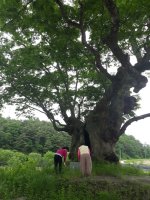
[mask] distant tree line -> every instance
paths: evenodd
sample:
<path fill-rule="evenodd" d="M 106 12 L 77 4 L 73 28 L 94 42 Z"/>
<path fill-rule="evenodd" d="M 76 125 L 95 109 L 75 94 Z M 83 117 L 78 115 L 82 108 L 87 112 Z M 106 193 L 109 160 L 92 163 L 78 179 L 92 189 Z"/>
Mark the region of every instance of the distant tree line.
<path fill-rule="evenodd" d="M 116 146 L 116 152 L 120 159 L 137 158 L 150 158 L 150 145 L 142 145 L 144 144 L 140 143 L 140 141 L 135 139 L 133 136 L 124 134 L 124 135 L 121 136 Z"/>
<path fill-rule="evenodd" d="M 44 154 L 48 151 L 56 151 L 57 148 L 64 146 L 70 146 L 71 141 L 71 137 L 68 134 L 60 132 L 55 131 L 50 122 L 41 121 L 37 119 L 32 119 L 21 121 L 8 118 L 4 118 L 0 117 L 0 148 L 5 149 L 15 150 L 28 154 L 32 152 L 34 152 L 39 153 L 43 155 Z M 125 135 L 121 136 L 116 146 L 116 152 L 118 156 L 122 159 L 135 158 L 150 158 L 150 145 L 144 145 L 142 144 L 132 136 Z"/>
<path fill-rule="evenodd" d="M 15 150 L 25 153 L 28 153 L 35 152 L 43 154 L 47 152 L 48 151 L 54 151 L 58 148 L 62 146 L 70 146 L 70 137 L 68 134 L 60 132 L 56 132 L 52 126 L 50 122 L 41 121 L 37 119 L 32 119 L 21 121 L 7 118 L 7 119 L 0 117 L 0 125 L 1 123 L 0 130 L 0 148 L 6 149 Z"/>

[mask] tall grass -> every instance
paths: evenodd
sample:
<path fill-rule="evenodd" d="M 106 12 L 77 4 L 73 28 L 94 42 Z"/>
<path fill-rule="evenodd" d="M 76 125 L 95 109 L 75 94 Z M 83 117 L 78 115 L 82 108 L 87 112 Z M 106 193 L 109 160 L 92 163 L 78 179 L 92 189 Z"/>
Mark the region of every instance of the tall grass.
<path fill-rule="evenodd" d="M 98 175 L 102 176 L 100 175 L 110 176 L 121 177 L 123 175 L 134 175 L 138 176 L 141 175 L 145 175 L 145 172 L 143 170 L 136 168 L 133 166 L 129 165 L 125 165 L 123 166 L 119 164 L 112 164 L 95 162 L 93 166 L 93 175 Z"/>
<path fill-rule="evenodd" d="M 50 170 L 49 169 L 49 173 L 47 173 L 47 170 L 35 170 L 34 166 L 30 165 L 24 165 L 14 168 L 9 168 L 11 167 L 5 168 L 1 168 L 0 171 L 0 177 L 1 181 L 0 186 L 0 197 L 4 197 L 1 199 L 12 199 L 22 195 L 27 197 L 27 199 L 39 199 L 42 197 L 43 199 L 47 199 L 49 198 L 51 193 L 55 190 L 53 186 L 55 185 L 56 179 L 52 174 Z"/>
<path fill-rule="evenodd" d="M 55 174 L 53 164 L 53 153 L 47 153 L 43 158 L 35 153 L 31 153 L 27 158 L 21 155 L 16 156 L 10 158 L 10 161 L 7 157 L 7 165 L 0 167 L 0 200 L 15 200 L 20 197 L 22 197 L 22 200 L 78 200 L 97 200 L 102 199 L 113 200 L 117 200 L 121 199 L 121 193 L 118 194 L 118 191 L 111 189 L 112 185 L 108 183 L 104 183 L 93 181 L 95 176 L 109 176 L 120 177 L 123 175 L 142 175 L 145 173 L 140 170 L 130 166 L 124 167 L 120 165 L 111 164 L 94 162 L 93 164 L 92 177 L 86 178 L 81 177 L 80 169 L 72 169 L 68 166 L 63 168 L 62 174 L 58 175 Z M 128 188 L 125 188 L 126 193 L 128 194 Z M 102 184 L 102 186 L 99 185 Z"/>

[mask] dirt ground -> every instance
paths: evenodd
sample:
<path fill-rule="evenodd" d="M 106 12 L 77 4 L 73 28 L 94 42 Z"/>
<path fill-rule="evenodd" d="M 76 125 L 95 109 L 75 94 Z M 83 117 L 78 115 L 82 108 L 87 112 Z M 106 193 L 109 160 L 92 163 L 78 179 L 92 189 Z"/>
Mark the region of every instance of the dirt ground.
<path fill-rule="evenodd" d="M 145 185 L 149 185 L 150 187 L 150 176 L 125 176 L 127 175 L 121 177 L 121 178 L 109 176 L 94 176 L 81 178 L 83 182 L 85 180 L 83 179 L 88 179 L 92 181 L 106 181 L 111 183 L 115 182 L 113 183 L 124 181 L 129 181 L 135 183 L 143 184 Z"/>

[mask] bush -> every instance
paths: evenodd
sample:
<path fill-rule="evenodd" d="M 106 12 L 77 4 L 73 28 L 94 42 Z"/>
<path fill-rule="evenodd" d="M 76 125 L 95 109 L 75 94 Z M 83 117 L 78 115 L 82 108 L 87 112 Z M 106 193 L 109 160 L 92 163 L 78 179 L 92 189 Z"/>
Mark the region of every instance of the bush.
<path fill-rule="evenodd" d="M 8 160 L 8 166 L 13 167 L 17 167 L 18 165 L 18 167 L 23 164 L 27 161 L 27 155 L 24 154 L 20 152 L 14 152 L 12 157 Z"/>
<path fill-rule="evenodd" d="M 42 162 L 42 158 L 41 154 L 37 153 L 30 153 L 28 156 L 28 163 L 32 165 L 32 166 L 39 167 L 40 167 L 40 163 Z"/>
<path fill-rule="evenodd" d="M 49 167 L 52 168 L 53 166 L 54 153 L 50 151 L 48 151 L 48 152 L 44 154 L 42 163 L 41 167 L 45 168 Z"/>
<path fill-rule="evenodd" d="M 7 165 L 9 160 L 13 157 L 14 153 L 13 151 L 9 150 L 0 149 L 0 166 L 4 166 Z"/>

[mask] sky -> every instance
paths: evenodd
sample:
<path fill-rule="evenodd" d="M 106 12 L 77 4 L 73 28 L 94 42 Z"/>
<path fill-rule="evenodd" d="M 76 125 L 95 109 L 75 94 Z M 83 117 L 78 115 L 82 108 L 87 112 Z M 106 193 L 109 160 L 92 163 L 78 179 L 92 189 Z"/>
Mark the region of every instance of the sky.
<path fill-rule="evenodd" d="M 149 144 L 150 146 L 150 117 L 143 119 L 136 122 L 133 122 L 126 130 L 126 134 L 131 135 L 132 135 L 142 143 L 145 144 Z M 141 108 L 136 111 L 137 116 L 138 115 L 147 114 L 145 113 L 150 113 L 150 79 L 146 87 L 142 89 L 139 93 L 140 97 L 141 97 L 141 101 L 140 102 Z"/>
<path fill-rule="evenodd" d="M 143 119 L 136 122 L 134 122 L 127 128 L 125 133 L 128 135 L 132 135 L 143 144 L 147 144 L 150 145 L 150 117 Z M 136 111 L 136 114 L 139 115 L 150 113 L 150 79 L 146 87 L 142 89 L 139 93 L 139 94 L 141 98 L 140 102 L 141 108 Z M 26 119 L 23 117 L 17 118 L 17 116 L 15 114 L 15 107 L 13 106 L 6 106 L 6 108 L 5 109 L 1 111 L 2 117 L 6 117 L 5 118 L 9 117 L 12 119 Z M 48 121 L 48 118 L 43 114 L 38 112 L 38 111 L 36 112 L 35 113 L 35 117 L 40 119 L 41 120 Z"/>

